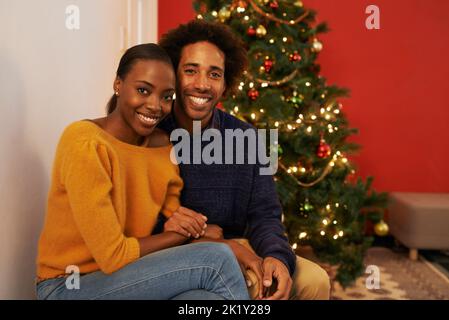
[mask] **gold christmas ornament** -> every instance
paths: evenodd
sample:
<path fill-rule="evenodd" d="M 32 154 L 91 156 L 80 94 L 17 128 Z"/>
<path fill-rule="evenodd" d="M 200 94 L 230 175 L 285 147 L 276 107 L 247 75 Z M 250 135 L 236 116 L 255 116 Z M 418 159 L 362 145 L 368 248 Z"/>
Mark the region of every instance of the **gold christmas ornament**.
<path fill-rule="evenodd" d="M 261 38 L 265 36 L 267 34 L 267 30 L 266 29 L 263 25 L 259 25 L 256 30 L 256 35 Z"/>
<path fill-rule="evenodd" d="M 389 227 L 382 219 L 379 223 L 375 224 L 374 229 L 376 235 L 380 236 L 384 236 L 388 235 L 389 231 Z"/>
<path fill-rule="evenodd" d="M 299 7 L 303 7 L 303 5 L 302 1 L 296 1 L 294 4 L 294 6 Z"/>
<path fill-rule="evenodd" d="M 312 47 L 312 51 L 316 52 L 320 52 L 323 48 L 323 44 L 317 39 L 316 38 L 313 40 Z"/>
<path fill-rule="evenodd" d="M 227 7 L 222 7 L 218 13 L 219 20 L 223 23 L 231 17 L 231 12 Z"/>

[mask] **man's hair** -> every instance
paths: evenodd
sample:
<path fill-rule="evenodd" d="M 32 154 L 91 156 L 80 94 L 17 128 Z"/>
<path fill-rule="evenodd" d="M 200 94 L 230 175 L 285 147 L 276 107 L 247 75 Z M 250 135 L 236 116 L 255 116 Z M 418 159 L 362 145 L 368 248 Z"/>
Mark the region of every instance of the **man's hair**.
<path fill-rule="evenodd" d="M 243 42 L 233 32 L 228 26 L 219 23 L 209 22 L 202 20 L 193 20 L 186 24 L 183 24 L 176 28 L 171 30 L 164 34 L 158 44 L 169 54 L 176 71 L 178 68 L 182 50 L 187 45 L 203 41 L 211 43 L 218 47 L 225 54 L 225 73 L 226 93 L 233 92 L 247 65 L 247 53 Z"/>

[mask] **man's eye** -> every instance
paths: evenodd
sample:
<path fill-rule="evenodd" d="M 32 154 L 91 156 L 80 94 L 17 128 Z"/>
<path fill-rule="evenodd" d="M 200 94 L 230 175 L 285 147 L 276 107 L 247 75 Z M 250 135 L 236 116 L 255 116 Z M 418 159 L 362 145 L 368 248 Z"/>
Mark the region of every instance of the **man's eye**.
<path fill-rule="evenodd" d="M 148 91 L 144 88 L 138 88 L 137 91 L 142 94 L 148 94 Z"/>
<path fill-rule="evenodd" d="M 186 69 L 183 71 L 187 74 L 193 74 L 195 71 L 196 70 L 190 69 Z"/>
<path fill-rule="evenodd" d="M 212 75 L 211 76 L 214 78 L 221 78 L 222 77 L 221 73 L 214 72 L 210 74 Z"/>

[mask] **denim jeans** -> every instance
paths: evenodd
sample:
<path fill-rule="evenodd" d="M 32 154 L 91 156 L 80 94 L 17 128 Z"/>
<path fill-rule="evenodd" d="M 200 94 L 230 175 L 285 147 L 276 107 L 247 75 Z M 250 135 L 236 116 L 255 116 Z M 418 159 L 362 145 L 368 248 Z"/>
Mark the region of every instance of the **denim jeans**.
<path fill-rule="evenodd" d="M 180 246 L 163 250 L 147 255 L 111 274 L 107 275 L 99 271 L 80 276 L 79 289 L 69 289 L 66 285 L 66 278 L 58 278 L 46 280 L 37 284 L 37 299 L 75 299 L 79 300 L 88 299 L 174 299 L 211 299 L 244 300 L 249 299 L 248 290 L 239 265 L 231 249 L 225 244 L 204 242 Z"/>

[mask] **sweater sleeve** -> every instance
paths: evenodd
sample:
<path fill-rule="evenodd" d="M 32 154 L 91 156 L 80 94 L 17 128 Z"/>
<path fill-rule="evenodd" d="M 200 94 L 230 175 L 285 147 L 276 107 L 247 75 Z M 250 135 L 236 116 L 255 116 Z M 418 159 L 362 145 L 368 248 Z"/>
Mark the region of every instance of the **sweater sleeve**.
<path fill-rule="evenodd" d="M 104 273 L 109 274 L 138 259 L 140 255 L 140 248 L 137 238 L 125 237 L 112 201 L 110 194 L 113 187 L 111 176 L 111 165 L 106 147 L 93 140 L 87 140 L 80 142 L 73 143 L 64 158 L 61 170 L 61 181 L 67 192 L 75 223 L 87 247 L 100 268 Z"/>
<path fill-rule="evenodd" d="M 250 205 L 248 215 L 249 220 L 248 227 L 248 238 L 252 247 L 253 247 L 258 255 L 264 258 L 268 256 L 276 258 L 284 263 L 289 270 L 291 276 L 293 275 L 296 265 L 296 257 L 289 244 L 285 233 L 285 229 L 281 221 L 281 215 L 282 211 L 275 188 L 273 177 L 268 175 L 259 175 L 259 171 L 256 165 L 257 170 L 254 181 Z"/>
<path fill-rule="evenodd" d="M 168 186 L 167 191 L 166 197 L 163 206 L 161 210 L 165 217 L 170 217 L 180 206 L 180 197 L 181 191 L 183 187 L 183 182 L 180 176 L 179 171 L 179 167 L 175 164 L 175 172 L 173 177 L 170 181 Z"/>
<path fill-rule="evenodd" d="M 258 162 L 253 168 L 253 179 L 251 196 L 248 211 L 248 215 L 247 236 L 251 245 L 259 256 L 264 258 L 269 256 L 277 259 L 284 263 L 292 276 L 296 267 L 296 257 L 288 242 L 286 234 L 285 228 L 281 221 L 282 209 L 277 193 L 274 180 L 272 175 L 264 175 L 260 174 L 260 170 L 263 166 Z M 263 150 L 267 149 L 263 145 Z"/>

